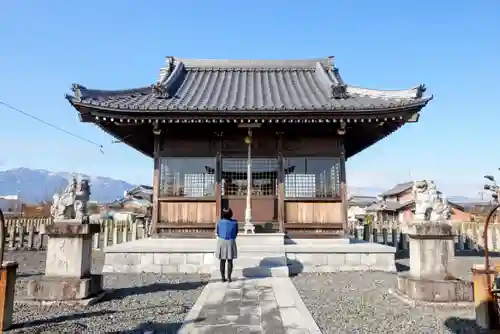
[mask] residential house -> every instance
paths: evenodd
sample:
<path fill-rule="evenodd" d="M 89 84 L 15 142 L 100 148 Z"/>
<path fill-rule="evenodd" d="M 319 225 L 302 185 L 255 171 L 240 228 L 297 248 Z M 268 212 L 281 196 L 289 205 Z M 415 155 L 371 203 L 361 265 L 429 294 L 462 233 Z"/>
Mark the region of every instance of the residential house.
<path fill-rule="evenodd" d="M 396 185 L 392 188 L 384 192 L 379 195 L 380 200 L 369 208 L 377 213 L 375 218 L 379 221 L 386 221 L 402 223 L 407 223 L 412 221 L 415 208 L 415 200 L 412 192 L 413 182 L 404 182 Z M 465 208 L 457 203 L 449 202 L 451 209 L 451 221 L 470 221 L 471 217 L 470 213 L 466 212 Z"/>
<path fill-rule="evenodd" d="M 23 204 L 20 199 L 18 195 L 8 195 L 4 196 L 0 196 L 0 208 L 4 214 L 4 215 L 8 216 L 9 215 L 21 215 L 22 208 Z"/>
<path fill-rule="evenodd" d="M 368 209 L 375 203 L 377 202 L 377 197 L 371 196 L 352 196 L 348 198 L 348 220 L 350 223 L 357 222 L 362 222 L 365 218 L 369 211 Z"/>
<path fill-rule="evenodd" d="M 140 185 L 124 192 L 124 196 L 110 203 L 99 205 L 95 216 L 104 219 L 129 220 L 132 216 L 136 218 L 139 217 L 149 217 L 151 213 L 152 205 L 153 188 L 145 185 Z"/>

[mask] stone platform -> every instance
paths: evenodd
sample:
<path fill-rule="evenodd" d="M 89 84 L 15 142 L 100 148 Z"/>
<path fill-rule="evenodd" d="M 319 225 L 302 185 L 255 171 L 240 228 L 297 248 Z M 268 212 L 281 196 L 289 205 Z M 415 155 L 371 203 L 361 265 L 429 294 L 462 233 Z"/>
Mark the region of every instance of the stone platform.
<path fill-rule="evenodd" d="M 285 241 L 283 234 L 256 234 L 254 235 L 240 235 L 237 240 L 239 257 L 234 262 L 233 277 L 259 277 L 268 276 L 281 277 L 302 272 L 372 271 L 395 272 L 394 247 L 364 242 L 354 242 L 347 239 L 294 239 Z M 104 248 L 105 260 L 103 272 L 126 273 L 139 273 L 143 272 L 162 273 L 192 273 L 211 274 L 215 279 L 219 274 L 219 262 L 214 256 L 216 242 L 215 238 L 207 239 L 198 239 L 153 238 L 137 240 Z"/>

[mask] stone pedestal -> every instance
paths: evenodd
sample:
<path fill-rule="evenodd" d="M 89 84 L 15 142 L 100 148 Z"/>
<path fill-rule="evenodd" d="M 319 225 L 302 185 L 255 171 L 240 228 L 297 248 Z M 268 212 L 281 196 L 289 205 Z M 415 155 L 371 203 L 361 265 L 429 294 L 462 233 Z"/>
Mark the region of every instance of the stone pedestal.
<path fill-rule="evenodd" d="M 100 226 L 96 224 L 85 224 L 72 220 L 58 221 L 42 227 L 40 233 L 48 235 L 48 242 L 45 275 L 31 280 L 27 283 L 26 299 L 44 302 L 74 302 L 86 304 L 93 302 L 98 298 L 102 297 L 102 275 L 91 275 L 92 253 L 92 235 L 100 231 Z"/>
<path fill-rule="evenodd" d="M 18 266 L 17 262 L 4 262 L 0 267 L 0 332 L 3 332 L 9 329 L 12 325 L 12 320 L 14 300 L 15 295 L 16 273 Z"/>
<path fill-rule="evenodd" d="M 410 246 L 410 276 L 417 278 L 423 278 L 444 279 L 450 275 L 449 270 L 449 266 L 454 256 L 454 237 L 451 224 L 442 223 L 431 223 L 426 222 L 413 224 L 412 228 L 409 232 Z"/>
<path fill-rule="evenodd" d="M 415 222 L 408 227 L 410 243 L 410 271 L 398 275 L 396 292 L 411 301 L 417 301 L 441 303 L 473 302 L 473 298 L 472 283 L 455 278 L 450 272 L 449 267 L 454 255 L 454 239 L 453 230 L 451 224 L 445 223 L 424 221 L 426 222 Z"/>

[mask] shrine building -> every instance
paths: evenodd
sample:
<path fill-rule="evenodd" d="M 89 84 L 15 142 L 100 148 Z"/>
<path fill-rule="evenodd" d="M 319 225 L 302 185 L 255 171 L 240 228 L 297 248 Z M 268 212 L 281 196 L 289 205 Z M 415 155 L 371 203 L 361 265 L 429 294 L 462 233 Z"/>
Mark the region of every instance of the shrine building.
<path fill-rule="evenodd" d="M 351 86 L 345 83 L 334 63 L 333 57 L 299 60 L 252 60 L 186 59 L 167 56 L 167 63 L 156 82 L 149 86 L 123 90 L 97 90 L 74 84 L 73 91 L 67 98 L 79 113 L 81 121 L 95 124 L 118 140 L 154 159 L 153 198 L 153 227 L 158 234 L 173 237 L 211 237 L 223 207 L 231 207 L 237 220 L 251 222 L 257 232 L 282 232 L 294 237 L 342 237 L 347 231 L 346 160 L 387 136 L 406 123 L 418 121 L 420 111 L 433 98 L 424 96 L 425 85 L 403 90 L 377 90 Z"/>

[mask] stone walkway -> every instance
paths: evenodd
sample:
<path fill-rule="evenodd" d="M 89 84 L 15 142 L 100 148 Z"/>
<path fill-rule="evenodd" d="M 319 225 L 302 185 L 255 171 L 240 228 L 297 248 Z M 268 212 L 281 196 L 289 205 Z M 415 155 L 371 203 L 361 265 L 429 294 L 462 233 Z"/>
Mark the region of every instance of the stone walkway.
<path fill-rule="evenodd" d="M 258 279 L 244 279 L 228 283 L 217 282 L 208 284 L 187 316 L 179 333 L 186 334 L 211 333 L 215 334 L 238 333 L 307 334 L 322 334 L 289 278 L 270 277 Z"/>

